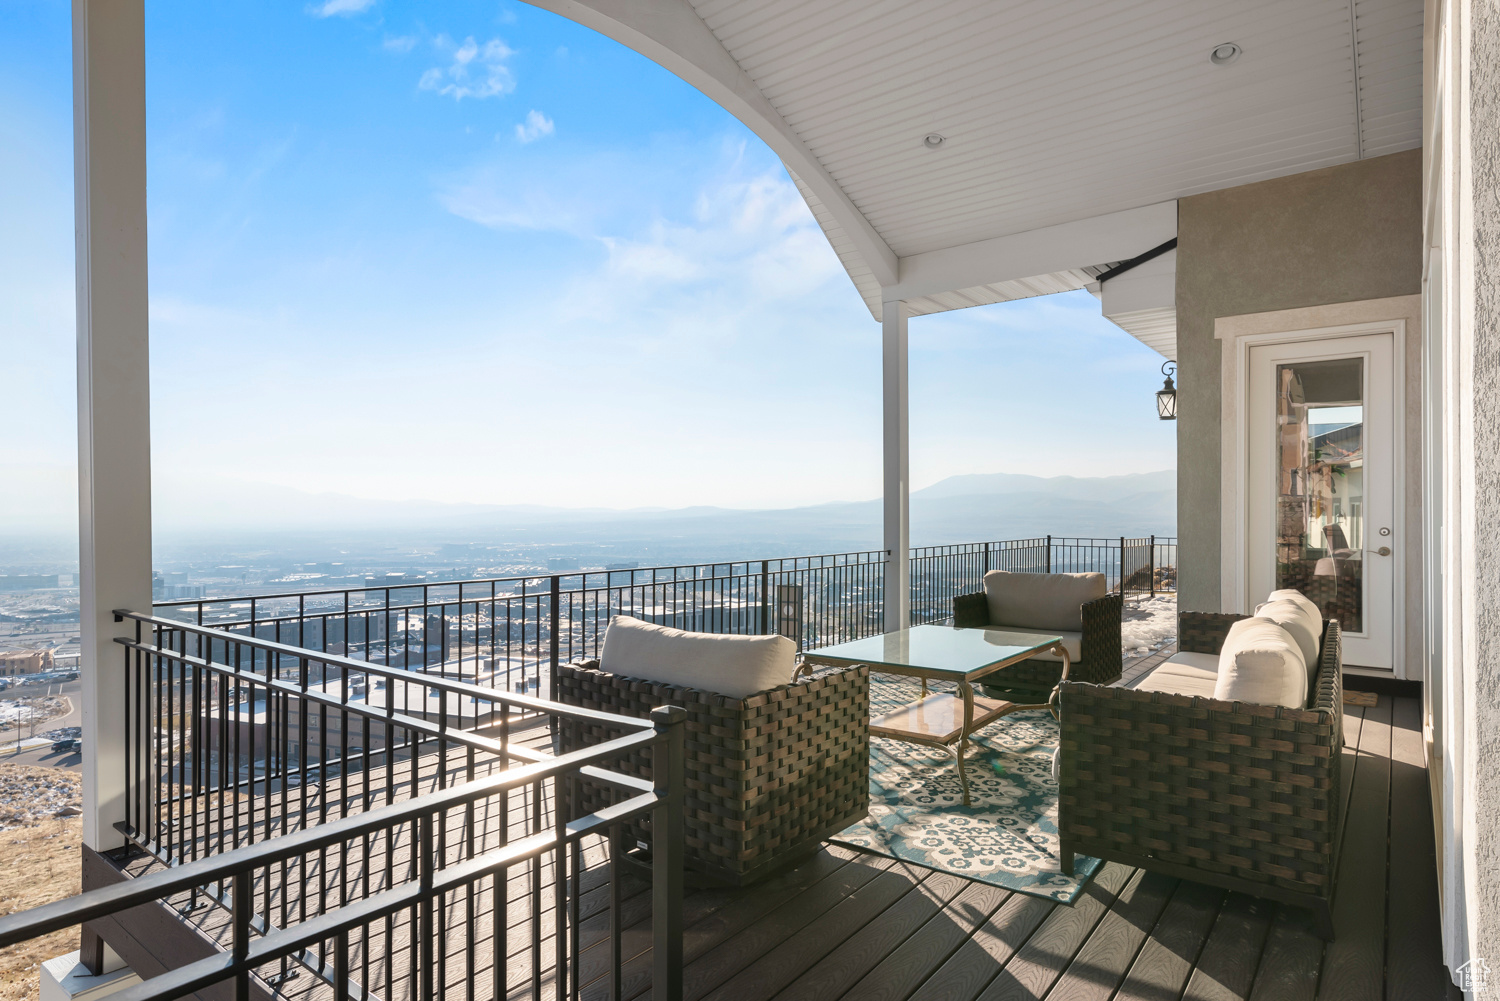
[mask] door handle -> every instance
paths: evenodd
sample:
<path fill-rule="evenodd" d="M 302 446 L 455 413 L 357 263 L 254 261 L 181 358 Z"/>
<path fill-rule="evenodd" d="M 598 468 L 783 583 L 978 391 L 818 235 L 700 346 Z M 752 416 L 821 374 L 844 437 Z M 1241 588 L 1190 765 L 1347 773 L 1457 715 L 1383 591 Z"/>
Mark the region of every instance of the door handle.
<path fill-rule="evenodd" d="M 1382 556 L 1390 556 L 1392 551 L 1389 547 L 1383 546 L 1374 550 L 1366 550 L 1369 552 Z"/>

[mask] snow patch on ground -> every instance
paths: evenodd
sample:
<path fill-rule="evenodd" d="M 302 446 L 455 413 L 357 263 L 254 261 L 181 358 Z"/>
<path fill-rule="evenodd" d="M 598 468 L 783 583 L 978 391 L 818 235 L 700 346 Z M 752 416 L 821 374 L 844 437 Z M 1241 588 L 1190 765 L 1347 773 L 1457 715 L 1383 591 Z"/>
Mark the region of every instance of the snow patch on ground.
<path fill-rule="evenodd" d="M 1122 616 L 1122 653 L 1127 660 L 1146 656 L 1177 639 L 1177 605 L 1175 592 L 1127 599 Z"/>
<path fill-rule="evenodd" d="M 47 819 L 76 815 L 81 809 L 81 778 L 78 774 L 60 769 L 20 765 L 0 764 L 0 831 L 30 826 Z"/>
<path fill-rule="evenodd" d="M 40 697 L 25 699 L 0 699 L 0 727 L 6 727 L 18 723 L 25 725 L 43 722 L 71 712 L 71 705 L 67 697 Z"/>

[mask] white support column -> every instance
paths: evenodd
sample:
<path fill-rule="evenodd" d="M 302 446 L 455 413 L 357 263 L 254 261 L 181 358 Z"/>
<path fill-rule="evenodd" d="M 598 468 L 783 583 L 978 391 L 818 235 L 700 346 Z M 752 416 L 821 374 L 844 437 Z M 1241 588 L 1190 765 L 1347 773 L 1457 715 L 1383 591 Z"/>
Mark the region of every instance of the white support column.
<path fill-rule="evenodd" d="M 143 0 L 73 0 L 73 30 L 80 531 L 81 663 L 84 758 L 84 844 L 100 852 L 124 843 L 112 826 L 125 818 L 124 749 L 124 650 L 112 640 L 133 630 L 113 621 L 113 609 L 151 610 L 151 541 L 144 31 Z"/>
<path fill-rule="evenodd" d="M 884 546 L 888 554 L 885 582 L 884 620 L 887 632 L 909 625 L 909 426 L 908 403 L 908 316 L 903 302 L 885 302 L 883 308 L 883 455 L 884 479 L 883 500 Z"/>

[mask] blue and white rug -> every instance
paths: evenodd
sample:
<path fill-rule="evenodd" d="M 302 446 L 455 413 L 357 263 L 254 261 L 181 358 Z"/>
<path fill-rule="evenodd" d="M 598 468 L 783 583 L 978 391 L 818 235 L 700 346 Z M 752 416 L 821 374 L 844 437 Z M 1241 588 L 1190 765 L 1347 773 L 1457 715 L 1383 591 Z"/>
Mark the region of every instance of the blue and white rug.
<path fill-rule="evenodd" d="M 1050 765 L 1058 742 L 1057 724 L 1045 710 L 1008 715 L 972 736 L 965 762 L 972 806 L 964 807 L 954 756 L 938 749 L 881 738 L 871 738 L 871 811 L 869 817 L 830 839 L 837 843 L 1063 903 L 1071 903 L 1103 863 L 1089 856 L 1076 855 L 1073 875 L 1062 874 L 1058 861 L 1057 788 Z M 887 676 L 871 676 L 871 713 L 876 716 L 916 700 L 920 693 L 919 684 Z"/>

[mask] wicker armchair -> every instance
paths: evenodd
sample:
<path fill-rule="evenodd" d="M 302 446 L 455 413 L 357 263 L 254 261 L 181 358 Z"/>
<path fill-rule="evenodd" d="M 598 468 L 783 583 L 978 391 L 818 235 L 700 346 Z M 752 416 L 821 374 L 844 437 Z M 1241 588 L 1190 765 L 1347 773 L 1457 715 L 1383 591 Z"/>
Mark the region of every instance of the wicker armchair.
<path fill-rule="evenodd" d="M 556 698 L 562 703 L 642 718 L 654 707 L 671 703 L 686 709 L 685 822 L 687 867 L 719 881 L 744 886 L 816 850 L 824 839 L 867 816 L 869 805 L 869 677 L 867 667 L 831 669 L 743 699 L 606 673 L 594 661 L 558 667 Z M 561 721 L 559 735 L 565 753 L 621 736 L 610 727 L 578 721 Z M 620 798 L 616 791 L 583 780 L 579 792 L 590 811 Z M 623 771 L 650 778 L 650 758 L 640 755 L 623 763 Z M 650 840 L 642 824 L 632 832 L 639 840 Z"/>
<path fill-rule="evenodd" d="M 1123 608 L 1123 594 L 1113 593 L 1081 605 L 1082 625 L 1081 657 L 1070 667 L 1070 679 L 1108 685 L 1121 677 L 1122 659 L 1121 621 Z M 1023 694 L 1035 701 L 1045 701 L 1060 680 L 1061 662 L 1032 660 L 1003 669 L 999 683 L 1006 691 Z M 989 604 L 983 591 L 956 596 L 953 605 L 954 626 L 964 628 L 978 628 L 991 626 Z"/>
<path fill-rule="evenodd" d="M 1340 837 L 1342 731 L 1341 634 L 1336 620 L 1325 623 L 1316 679 L 1307 709 L 1293 709 L 1069 682 L 1061 685 L 1059 830 L 1064 871 L 1069 871 L 1076 852 L 1311 909 L 1319 935 L 1332 939 L 1331 907 Z M 1181 612 L 1178 644 L 1183 652 L 1217 654 L 1232 623 L 1244 616 Z"/>

